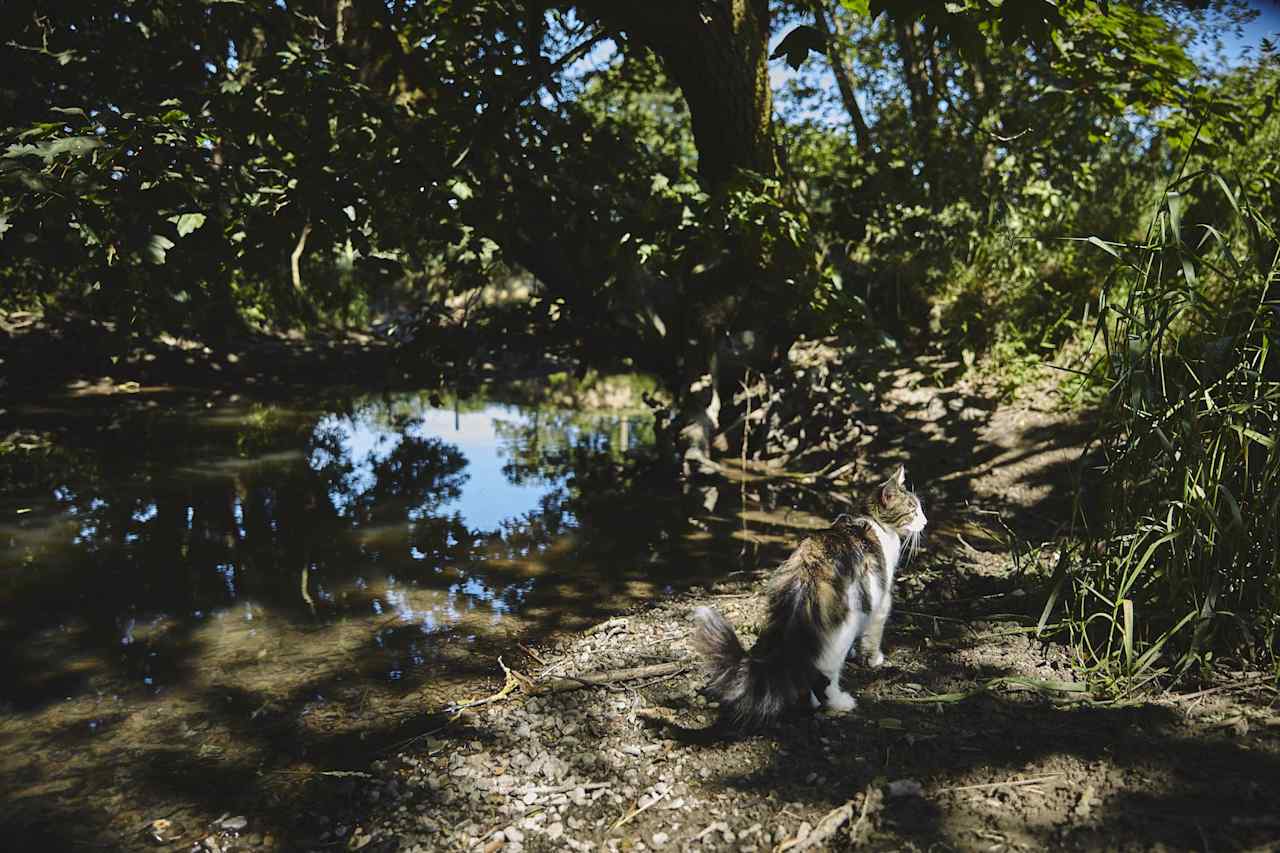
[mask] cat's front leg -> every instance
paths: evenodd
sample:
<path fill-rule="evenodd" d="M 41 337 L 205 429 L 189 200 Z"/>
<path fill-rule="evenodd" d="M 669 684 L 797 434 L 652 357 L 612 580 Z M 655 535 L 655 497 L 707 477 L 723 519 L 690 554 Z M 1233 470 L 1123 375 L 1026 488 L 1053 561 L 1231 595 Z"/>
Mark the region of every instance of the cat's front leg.
<path fill-rule="evenodd" d="M 850 694 L 842 690 L 839 685 L 840 669 L 837 668 L 834 672 L 824 673 L 829 679 L 824 691 L 826 706 L 831 710 L 837 712 L 846 712 L 854 710 L 857 706 L 856 699 Z"/>
<path fill-rule="evenodd" d="M 827 707 L 834 711 L 843 713 L 855 710 L 857 706 L 856 700 L 852 695 L 838 689 L 834 691 L 828 691 L 826 699 Z"/>

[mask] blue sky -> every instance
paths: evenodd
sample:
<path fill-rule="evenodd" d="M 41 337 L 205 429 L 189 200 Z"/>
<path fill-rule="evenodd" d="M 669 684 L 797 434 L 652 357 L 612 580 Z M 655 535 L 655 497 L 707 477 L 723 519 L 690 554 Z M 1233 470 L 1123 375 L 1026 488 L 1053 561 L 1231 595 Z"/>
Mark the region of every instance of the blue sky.
<path fill-rule="evenodd" d="M 1235 50 L 1237 54 L 1246 46 L 1251 46 L 1256 50 L 1264 36 L 1274 42 L 1280 42 L 1280 4 L 1271 0 L 1252 0 L 1249 4 L 1251 8 L 1259 12 L 1259 16 L 1245 28 L 1244 36 L 1239 41 Z"/>

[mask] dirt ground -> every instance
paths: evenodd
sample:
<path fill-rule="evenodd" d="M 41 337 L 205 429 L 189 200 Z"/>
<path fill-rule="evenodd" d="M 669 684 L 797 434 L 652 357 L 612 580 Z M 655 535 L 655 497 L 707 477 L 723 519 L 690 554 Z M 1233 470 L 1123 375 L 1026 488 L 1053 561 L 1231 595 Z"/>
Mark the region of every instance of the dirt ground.
<path fill-rule="evenodd" d="M 400 707 L 420 706 L 389 738 L 343 740 L 346 758 L 275 779 L 271 804 L 260 793 L 264 768 L 243 767 L 244 796 L 219 817 L 206 809 L 175 818 L 154 813 L 128 837 L 102 839 L 109 849 L 467 851 L 696 849 L 755 851 L 862 848 L 904 850 L 1280 850 L 1280 712 L 1274 680 L 1241 671 L 1195 693 L 1151 695 L 1122 705 L 1092 701 L 1077 682 L 1067 648 L 1034 637 L 1043 582 L 1070 517 L 1073 472 L 1088 433 L 1076 418 L 1058 411 L 1050 388 L 998 406 L 983 388 L 939 381 L 945 366 L 925 363 L 895 372 L 868 424 L 864 475 L 903 461 L 932 521 L 925 546 L 901 572 L 886 642 L 889 665 L 872 673 L 850 663 L 843 678 L 860 705 L 848 715 L 796 712 L 765 733 L 735 737 L 714 727 L 716 712 L 697 694 L 702 682 L 688 644 L 693 608 L 710 604 L 726 614 L 749 644 L 762 620 L 761 584 L 768 567 L 812 527 L 835 512 L 820 483 L 794 482 L 797 509 L 784 500 L 702 523 L 734 528 L 747 568 L 712 586 L 673 591 L 593 628 L 525 645 L 513 637 L 504 652 L 478 646 L 467 670 L 492 673 L 459 685 L 452 703 L 479 703 L 455 713 L 434 695 L 402 695 Z M 138 393 L 134 386 L 208 375 L 210 354 L 174 343 L 159 356 L 171 363 L 159 373 L 145 359 L 111 374 L 38 378 L 40 386 L 65 380 L 91 393 Z M 665 664 L 663 674 L 547 695 L 532 695 L 556 677 Z M 292 345 L 280 363 L 307 373 L 315 356 L 335 366 L 361 361 L 356 352 L 323 355 Z M 219 356 L 227 390 L 257 369 Z M 8 837 L 0 848 L 29 849 L 21 838 Z M 20 361 L 35 371 L 36 354 L 26 351 Z M 502 664 L 514 671 L 505 694 Z"/>
<path fill-rule="evenodd" d="M 844 683 L 860 698 L 857 710 L 846 715 L 797 712 L 769 731 L 746 737 L 723 734 L 698 690 L 702 684 L 688 642 L 692 609 L 708 603 L 726 614 L 749 643 L 762 620 L 761 571 L 672 597 L 542 649 L 526 649 L 504 662 L 538 684 L 560 676 L 679 661 L 685 667 L 672 675 L 532 697 L 521 686 L 502 698 L 471 708 L 374 766 L 350 788 L 359 805 L 316 840 L 372 850 L 784 850 L 865 848 L 891 850 L 1280 850 L 1280 715 L 1274 683 L 1258 673 L 1239 673 L 1194 694 L 1153 695 L 1123 704 L 1093 702 L 1076 680 L 1066 648 L 1037 640 L 1029 627 L 1040 604 L 1036 583 L 1054 558 L 1053 542 L 1069 513 L 1069 472 L 1086 432 L 1054 408 L 1049 391 L 992 410 L 975 388 L 933 388 L 922 373 L 905 369 L 896 375 L 871 452 L 884 463 L 906 460 L 934 522 L 932 540 L 903 572 L 888 639 L 890 665 L 873 673 L 849 664 Z"/>

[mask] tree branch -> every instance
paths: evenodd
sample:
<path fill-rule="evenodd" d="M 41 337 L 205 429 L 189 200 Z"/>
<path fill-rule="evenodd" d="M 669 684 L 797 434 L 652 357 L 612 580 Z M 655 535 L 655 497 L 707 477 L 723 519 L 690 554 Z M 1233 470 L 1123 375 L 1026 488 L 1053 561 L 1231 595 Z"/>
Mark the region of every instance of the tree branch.
<path fill-rule="evenodd" d="M 837 33 L 840 37 L 840 45 L 833 36 L 833 31 L 828 21 L 823 0 L 814 0 L 812 7 L 816 28 L 822 35 L 825 41 L 828 59 L 845 107 L 854 126 L 856 146 L 865 155 L 871 154 L 871 134 L 857 102 L 853 86 L 852 72 L 845 60 L 843 53 L 843 44 L 846 34 L 838 15 L 834 19 Z"/>

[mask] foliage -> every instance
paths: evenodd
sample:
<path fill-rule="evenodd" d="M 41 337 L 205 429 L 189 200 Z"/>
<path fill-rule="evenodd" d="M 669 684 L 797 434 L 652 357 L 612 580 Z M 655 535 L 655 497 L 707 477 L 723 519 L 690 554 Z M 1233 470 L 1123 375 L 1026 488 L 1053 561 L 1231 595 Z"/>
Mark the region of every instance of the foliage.
<path fill-rule="evenodd" d="M 1176 181 L 1168 187 L 1145 242 L 1134 245 L 1090 240 L 1119 260 L 1101 303 L 1097 329 L 1104 351 L 1096 369 L 1108 388 L 1100 446 L 1104 461 L 1097 489 L 1084 492 L 1080 509 L 1088 523 L 1075 568 L 1060 567 L 1059 583 L 1069 585 L 1067 625 L 1084 666 L 1107 687 L 1131 689 L 1174 668 L 1178 672 L 1224 652 L 1246 658 L 1273 657 L 1280 645 L 1280 547 L 1275 520 L 1280 514 L 1280 367 L 1275 350 L 1280 312 L 1280 249 L 1265 197 L 1206 167 Z M 1192 225 L 1188 210 L 1223 211 L 1224 215 Z"/>
<path fill-rule="evenodd" d="M 1099 258 L 1060 238 L 1090 231 L 1122 235 L 1150 192 L 1150 182 L 1188 142 L 1186 115 L 1212 114 L 1215 143 L 1229 148 L 1259 120 L 1259 87 L 1211 80 L 1189 57 L 1192 30 L 1169 3 L 1028 2 L 732 3 L 739 29 L 713 27 L 682 3 L 476 3 L 116 2 L 68 7 L 28 0 L 11 9 L 2 80 L 35 81 L 30 87 L 0 82 L 0 265 L 6 305 L 89 311 L 140 333 L 187 325 L 218 338 L 245 321 L 300 326 L 367 322 L 377 312 L 418 314 L 405 356 L 431 366 L 442 383 L 473 364 L 535 357 L 656 375 L 683 414 L 715 422 L 716 399 L 729 408 L 746 371 L 772 372 L 797 336 L 860 332 L 868 325 L 975 360 L 986 350 L 1004 365 L 1029 363 L 1067 340 L 1102 279 Z M 765 56 L 800 70 L 794 97 L 773 116 Z M 827 108 L 838 71 L 846 120 L 832 124 L 805 114 Z"/>
<path fill-rule="evenodd" d="M 5 90 L 7 147 L 0 162 L 0 229 L 13 297 L 55 308 L 81 307 L 118 319 L 159 325 L 206 320 L 211 330 L 230 321 L 237 310 L 264 320 L 285 322 L 332 316 L 353 301 L 367 299 L 372 286 L 423 246 L 442 256 L 464 238 L 449 211 L 449 182 L 443 174 L 471 131 L 480 96 L 473 87 L 448 94 L 405 81 L 397 98 L 388 98 L 378 75 L 393 55 L 370 61 L 354 44 L 344 44 L 302 4 L 120 3 L 102 7 L 12 10 L 18 26 L 5 50 L 6 79 L 40 81 L 32 91 Z M 460 11 L 445 3 L 400 22 L 406 36 L 438 29 L 456 32 L 418 73 L 445 83 L 464 74 L 481 81 L 502 75 L 503 58 L 491 50 L 477 63 L 486 32 L 509 24 L 486 7 Z M 290 271 L 293 254 L 301 258 L 300 276 Z"/>

